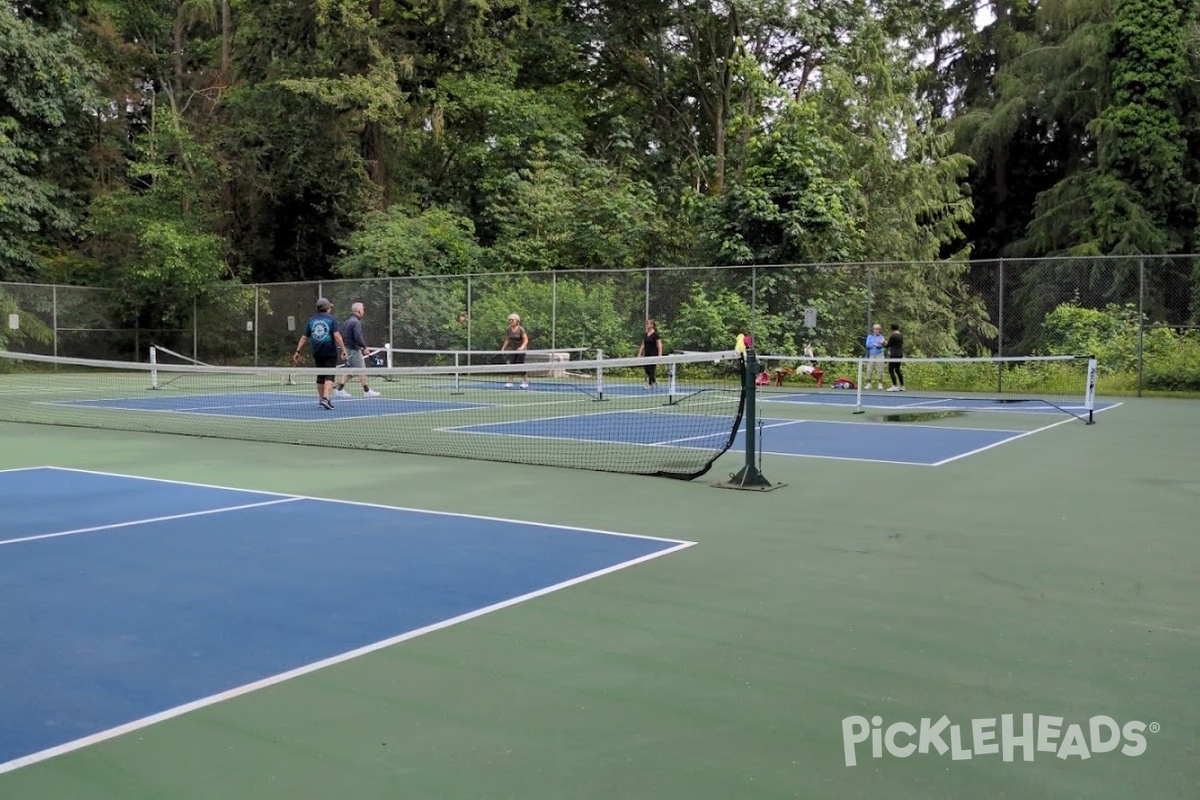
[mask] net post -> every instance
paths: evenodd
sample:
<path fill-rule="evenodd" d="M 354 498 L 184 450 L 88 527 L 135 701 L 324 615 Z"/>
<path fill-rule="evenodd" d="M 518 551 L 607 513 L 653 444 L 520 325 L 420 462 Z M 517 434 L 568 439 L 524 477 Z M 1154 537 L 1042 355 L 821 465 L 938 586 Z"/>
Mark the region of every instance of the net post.
<path fill-rule="evenodd" d="M 743 374 L 745 444 L 745 462 L 742 468 L 731 476 L 728 482 L 715 485 L 721 488 L 727 488 L 766 491 L 778 488 L 783 484 L 772 484 L 762 473 L 755 462 L 758 448 L 756 410 L 756 382 L 759 366 L 754 349 L 747 349 L 743 362 L 744 369 Z"/>
<path fill-rule="evenodd" d="M 675 401 L 677 382 L 677 365 L 673 362 L 669 365 L 668 386 L 668 405 L 673 405 Z"/>
<path fill-rule="evenodd" d="M 597 397 L 598 401 L 604 401 L 603 364 L 603 350 L 598 348 L 597 351 L 597 362 L 596 381 Z"/>
<path fill-rule="evenodd" d="M 462 394 L 463 392 L 461 388 L 460 378 L 460 374 L 457 369 L 460 365 L 460 351 L 454 351 L 454 364 L 457 370 L 454 374 L 453 387 L 453 394 Z"/>
<path fill-rule="evenodd" d="M 392 344 L 389 342 L 384 344 L 385 356 L 385 363 L 387 368 L 390 369 L 394 367 Z"/>
<path fill-rule="evenodd" d="M 865 413 L 863 406 L 862 395 L 863 389 L 864 359 L 858 359 L 856 365 L 857 369 L 856 374 L 856 397 L 854 414 L 861 414 Z"/>
<path fill-rule="evenodd" d="M 152 343 L 149 347 L 149 362 L 151 366 L 150 372 L 151 382 L 150 389 L 153 390 L 159 389 L 157 367 L 157 349 Z"/>
<path fill-rule="evenodd" d="M 1090 425 L 1095 423 L 1094 415 L 1096 383 L 1098 374 L 1098 359 L 1094 356 L 1089 356 L 1087 364 L 1087 375 L 1085 399 L 1085 407 L 1087 414 L 1085 423 Z"/>

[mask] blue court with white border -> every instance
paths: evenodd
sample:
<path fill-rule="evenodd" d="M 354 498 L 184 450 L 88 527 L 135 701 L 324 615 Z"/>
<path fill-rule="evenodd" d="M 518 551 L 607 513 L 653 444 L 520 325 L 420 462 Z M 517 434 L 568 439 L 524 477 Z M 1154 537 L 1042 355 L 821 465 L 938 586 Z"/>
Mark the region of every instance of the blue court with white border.
<path fill-rule="evenodd" d="M 943 464 L 1030 434 L 1026 431 L 885 423 L 774 419 L 762 419 L 758 452 L 772 455 L 843 459 L 932 466 Z M 472 425 L 443 429 L 466 434 L 498 435 L 536 439 L 598 442 L 666 447 L 691 447 L 707 449 L 718 447 L 729 437 L 729 419 L 695 414 L 648 411 L 629 411 Z M 734 453 L 745 449 L 744 425 L 730 448 Z"/>
<path fill-rule="evenodd" d="M 0 603 L 6 618 L 0 640 L 0 772 L 306 672 L 690 546 L 688 542 L 612 532 L 258 492 L 48 467 L 0 471 Z"/>
<path fill-rule="evenodd" d="M 511 421 L 458 425 L 440 425 L 439 414 L 497 407 L 495 403 L 460 400 L 413 400 L 388 397 L 337 401 L 334 411 L 319 409 L 312 395 L 274 392 L 235 392 L 222 394 L 178 395 L 55 402 L 67 405 L 145 413 L 198 414 L 308 423 L 405 415 L 429 415 L 430 429 L 458 434 L 517 437 L 528 439 L 704 449 L 719 449 L 729 437 L 732 417 L 706 414 L 678 404 L 679 396 L 666 397 L 660 406 L 636 409 L 573 413 L 606 405 L 584 399 L 567 414 Z M 770 455 L 843 459 L 937 466 L 1037 432 L 1024 429 L 978 428 L 908 423 L 778 419 L 759 419 L 766 427 L 758 451 Z M 1060 418 L 1042 427 L 1047 429 L 1072 419 L 1061 410 L 1042 403 L 933 398 L 899 394 L 866 398 L 871 409 L 897 412 L 968 410 L 1013 412 L 1021 414 L 1052 414 Z M 852 406 L 855 394 L 824 391 L 816 397 L 806 392 L 761 396 L 762 403 L 830 404 L 832 398 Z M 731 448 L 736 451 L 744 447 L 744 433 L 740 433 Z M 1120 404 L 1096 403 L 1097 413 Z M 627 386 L 628 393 L 645 396 L 639 387 Z M 528 408 L 531 414 L 539 413 L 536 405 Z"/>

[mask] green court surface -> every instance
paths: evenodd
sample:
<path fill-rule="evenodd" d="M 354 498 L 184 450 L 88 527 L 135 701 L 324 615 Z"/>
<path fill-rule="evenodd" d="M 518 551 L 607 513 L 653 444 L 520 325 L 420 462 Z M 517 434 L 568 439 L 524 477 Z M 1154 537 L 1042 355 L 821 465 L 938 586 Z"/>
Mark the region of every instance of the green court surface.
<path fill-rule="evenodd" d="M 434 457 L 31 425 L 0 424 L 0 468 L 48 465 L 694 540 L 695 546 L 511 606 L 282 683 L 1 774 L 0 799 L 21 800 L 540 798 L 914 798 L 1195 798 L 1200 796 L 1200 408 L 1196 401 L 1133 399 L 1100 415 L 1092 427 L 1073 420 L 936 467 L 767 455 L 762 472 L 785 487 L 768 493 L 720 491 L 710 486 L 738 469 L 740 456 L 726 453 L 709 475 L 693 482 Z M 847 767 L 844 719 L 881 717 L 879 728 L 946 716 L 971 750 L 973 722 L 1011 714 L 1045 724 L 1062 717 L 1049 752 L 1017 746 L 1014 761 L 981 751 L 966 759 L 931 752 L 873 757 L 869 730 Z M 1104 716 L 1131 731 L 1109 752 L 1092 746 L 1090 720 Z"/>

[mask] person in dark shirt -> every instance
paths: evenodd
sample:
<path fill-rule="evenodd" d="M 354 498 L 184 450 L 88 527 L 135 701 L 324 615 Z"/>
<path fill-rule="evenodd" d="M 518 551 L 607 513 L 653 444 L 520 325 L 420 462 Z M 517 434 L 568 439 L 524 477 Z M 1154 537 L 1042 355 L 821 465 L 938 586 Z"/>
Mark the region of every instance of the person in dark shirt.
<path fill-rule="evenodd" d="M 332 304 L 327 298 L 320 298 L 316 305 L 317 313 L 309 319 L 293 355 L 293 363 L 298 363 L 306 341 L 310 343 L 315 367 L 320 368 L 335 368 L 340 356 L 343 360 L 348 356 L 338 320 L 331 314 Z M 330 397 L 333 389 L 334 376 L 330 374 L 318 374 L 316 381 L 316 390 L 318 395 L 320 408 L 331 411 L 333 407 Z"/>
<path fill-rule="evenodd" d="M 886 390 L 890 392 L 905 392 L 901 361 L 903 357 L 903 337 L 898 324 L 892 324 L 886 344 L 889 376 L 892 385 Z"/>
<path fill-rule="evenodd" d="M 365 312 L 364 303 L 356 302 L 351 305 L 351 315 L 342 324 L 341 331 L 349 356 L 347 363 L 348 368 L 361 370 L 358 374 L 364 397 L 379 397 L 380 393 L 371 389 L 366 372 L 365 359 L 369 352 L 363 335 L 361 321 Z M 353 373 L 336 382 L 334 396 L 343 399 L 351 399 L 351 394 L 344 388 Z"/>
<path fill-rule="evenodd" d="M 661 357 L 663 353 L 663 341 L 656 328 L 656 322 L 652 319 L 648 319 L 646 324 L 644 337 L 638 351 L 638 357 Z M 647 381 L 646 389 L 652 390 L 657 386 L 656 379 L 657 364 L 646 364 L 644 368 Z"/>
<path fill-rule="evenodd" d="M 500 349 L 507 352 L 507 364 L 524 364 L 529 341 L 527 331 L 521 324 L 521 319 L 518 314 L 514 313 L 508 316 L 508 326 Z M 527 375 L 521 375 L 520 389 L 529 389 Z M 516 374 L 512 374 L 505 388 L 512 388 Z"/>

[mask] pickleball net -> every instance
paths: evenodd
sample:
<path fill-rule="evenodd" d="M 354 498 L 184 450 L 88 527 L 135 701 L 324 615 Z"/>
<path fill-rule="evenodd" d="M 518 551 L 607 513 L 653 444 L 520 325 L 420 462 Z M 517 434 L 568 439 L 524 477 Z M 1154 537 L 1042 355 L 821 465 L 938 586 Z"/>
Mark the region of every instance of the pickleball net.
<path fill-rule="evenodd" d="M 876 361 L 858 358 L 758 355 L 763 371 L 759 378 L 761 399 L 848 407 L 857 412 L 889 412 L 898 417 L 941 412 L 991 412 L 1064 413 L 1090 423 L 1094 420 L 1097 362 L 1093 356 L 1078 355 L 1009 357 L 911 358 L 899 359 L 904 389 L 890 377 L 887 359 Z"/>
<path fill-rule="evenodd" d="M 378 397 L 364 397 L 356 376 L 345 385 L 352 399 L 333 399 L 332 410 L 318 406 L 316 378 L 335 369 L 214 366 L 188 363 L 90 361 L 0 351 L 0 372 L 6 372 L 0 421 L 33 423 L 420 454 L 692 479 L 703 474 L 735 442 L 745 403 L 744 358 L 733 351 L 635 359 L 604 359 L 498 364 L 368 368 L 364 374 Z M 645 368 L 654 367 L 656 386 L 649 385 Z"/>

